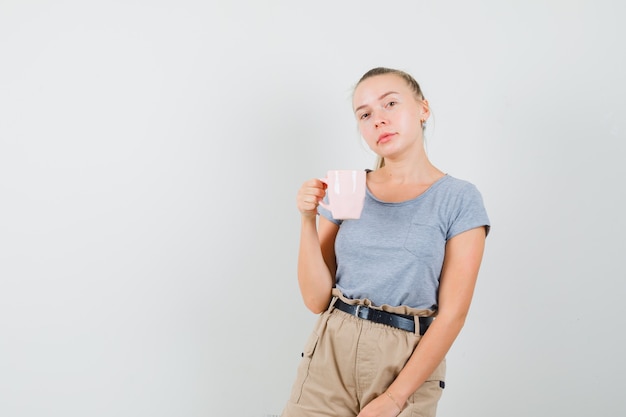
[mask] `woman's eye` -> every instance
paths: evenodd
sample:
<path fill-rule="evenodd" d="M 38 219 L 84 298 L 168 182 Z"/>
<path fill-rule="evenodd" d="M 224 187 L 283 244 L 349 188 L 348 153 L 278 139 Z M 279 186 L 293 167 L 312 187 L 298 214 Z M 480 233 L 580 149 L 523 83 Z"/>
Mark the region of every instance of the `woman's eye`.
<path fill-rule="evenodd" d="M 362 120 L 366 119 L 369 115 L 369 113 L 363 113 L 359 118 Z"/>
<path fill-rule="evenodd" d="M 388 107 L 392 107 L 396 105 L 394 104 L 398 104 L 394 101 L 390 101 L 387 105 Z"/>

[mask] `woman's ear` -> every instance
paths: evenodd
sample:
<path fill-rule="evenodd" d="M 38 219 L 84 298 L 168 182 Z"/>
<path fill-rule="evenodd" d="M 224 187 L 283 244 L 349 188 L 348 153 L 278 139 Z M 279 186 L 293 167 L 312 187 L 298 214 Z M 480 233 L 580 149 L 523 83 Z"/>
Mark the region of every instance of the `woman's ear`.
<path fill-rule="evenodd" d="M 425 121 L 429 118 L 430 114 L 430 110 L 428 101 L 425 99 L 420 102 L 420 119 Z"/>

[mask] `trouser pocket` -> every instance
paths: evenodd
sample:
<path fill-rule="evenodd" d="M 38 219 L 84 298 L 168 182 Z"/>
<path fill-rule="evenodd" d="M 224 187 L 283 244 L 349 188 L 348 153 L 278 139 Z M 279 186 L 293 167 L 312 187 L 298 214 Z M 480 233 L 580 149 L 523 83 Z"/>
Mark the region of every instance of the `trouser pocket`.
<path fill-rule="evenodd" d="M 409 399 L 409 408 L 411 409 L 411 413 L 406 415 L 413 417 L 435 417 L 438 403 L 442 395 L 445 386 L 446 360 L 444 359 L 438 366 L 428 379 L 423 383 L 417 391 L 415 391 Z"/>
<path fill-rule="evenodd" d="M 311 362 L 319 337 L 318 335 L 314 330 L 311 334 L 305 344 L 302 353 L 302 358 L 297 370 L 296 379 L 293 385 L 291 394 L 290 401 L 294 403 L 298 403 L 302 394 L 303 387 L 308 377 Z"/>

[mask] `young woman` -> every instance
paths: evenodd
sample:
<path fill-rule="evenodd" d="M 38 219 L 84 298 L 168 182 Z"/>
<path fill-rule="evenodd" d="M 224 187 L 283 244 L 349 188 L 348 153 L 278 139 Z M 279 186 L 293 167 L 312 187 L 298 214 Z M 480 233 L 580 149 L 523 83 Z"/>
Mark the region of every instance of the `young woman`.
<path fill-rule="evenodd" d="M 291 394 L 282 417 L 353 417 L 435 416 L 445 377 L 445 356 L 462 328 L 469 309 L 490 224 L 480 193 L 472 183 L 452 177 L 436 168 L 425 153 L 423 131 L 431 112 L 417 82 L 406 72 L 387 68 L 374 68 L 363 75 L 353 91 L 353 108 L 360 132 L 368 145 L 379 157 L 376 169 L 367 173 L 367 191 L 361 219 L 338 221 L 318 203 L 325 197 L 325 184 L 317 178 L 306 181 L 297 194 L 297 207 L 301 214 L 301 233 L 298 264 L 298 281 L 305 306 L 320 317 L 306 345 Z"/>

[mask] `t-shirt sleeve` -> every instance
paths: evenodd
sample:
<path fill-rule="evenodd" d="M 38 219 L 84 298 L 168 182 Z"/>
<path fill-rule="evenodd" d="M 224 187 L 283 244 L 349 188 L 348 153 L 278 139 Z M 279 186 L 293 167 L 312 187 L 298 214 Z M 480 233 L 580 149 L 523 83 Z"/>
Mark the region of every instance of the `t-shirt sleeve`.
<path fill-rule="evenodd" d="M 317 210 L 319 214 L 327 219 L 333 223 L 337 225 L 340 225 L 342 221 L 340 220 L 334 219 L 331 212 L 327 209 L 320 205 L 319 204 Z M 322 201 L 327 204 L 328 204 L 328 196 L 326 195 L 323 199 Z"/>
<path fill-rule="evenodd" d="M 446 236 L 447 240 L 461 233 L 472 229 L 478 227 L 484 226 L 487 235 L 490 230 L 490 221 L 483 202 L 482 196 L 478 189 L 471 183 L 467 183 L 460 193 L 458 198 L 455 203 L 454 210 L 454 215 L 451 220 L 452 220 Z"/>

